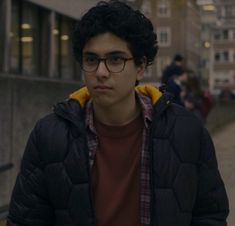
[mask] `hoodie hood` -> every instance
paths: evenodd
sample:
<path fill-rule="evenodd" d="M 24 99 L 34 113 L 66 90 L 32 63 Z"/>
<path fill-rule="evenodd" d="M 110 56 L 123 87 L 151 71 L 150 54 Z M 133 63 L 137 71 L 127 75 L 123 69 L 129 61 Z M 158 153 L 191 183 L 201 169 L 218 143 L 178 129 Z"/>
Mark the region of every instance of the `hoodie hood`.
<path fill-rule="evenodd" d="M 138 92 L 142 94 L 151 98 L 152 103 L 154 106 L 163 94 L 155 87 L 151 85 L 140 85 L 135 88 L 136 92 Z M 70 93 L 69 99 L 71 99 L 79 102 L 83 109 L 86 103 L 90 98 L 90 95 L 87 88 L 88 87 L 84 87 L 80 89 L 71 94 Z"/>
<path fill-rule="evenodd" d="M 78 126 L 82 126 L 81 125 L 84 121 L 84 109 L 86 102 L 90 99 L 90 95 L 88 91 L 87 87 L 84 87 L 80 89 L 69 95 L 69 96 L 68 100 L 57 103 L 54 107 L 54 113 L 59 116 L 65 119 L 70 121 L 74 124 Z M 160 92 L 157 88 L 151 85 L 140 85 L 135 88 L 136 92 L 138 92 L 150 98 L 154 107 L 154 114 L 153 118 L 159 118 L 155 116 L 160 116 L 165 110 L 169 105 L 171 103 L 172 97 L 173 96 L 168 93 L 164 93 Z"/>

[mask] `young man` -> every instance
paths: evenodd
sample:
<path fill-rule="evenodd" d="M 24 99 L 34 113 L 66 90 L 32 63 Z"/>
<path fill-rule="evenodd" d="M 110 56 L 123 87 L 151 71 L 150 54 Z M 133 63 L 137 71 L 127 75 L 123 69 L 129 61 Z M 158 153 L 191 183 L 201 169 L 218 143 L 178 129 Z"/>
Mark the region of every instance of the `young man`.
<path fill-rule="evenodd" d="M 217 166 L 214 148 L 207 131 L 195 117 L 179 106 L 172 104 L 169 96 L 150 86 L 135 87 L 135 84 L 143 78 L 145 68 L 152 63 L 157 52 L 156 37 L 151 22 L 141 13 L 118 1 L 100 2 L 88 11 L 79 21 L 74 34 L 74 53 L 84 72 L 85 87 L 72 94 L 69 99 L 55 106 L 54 113 L 40 120 L 31 134 L 24 155 L 20 172 L 13 193 L 8 216 L 8 226 L 154 226 L 225 226 L 228 212 L 228 199 Z"/>

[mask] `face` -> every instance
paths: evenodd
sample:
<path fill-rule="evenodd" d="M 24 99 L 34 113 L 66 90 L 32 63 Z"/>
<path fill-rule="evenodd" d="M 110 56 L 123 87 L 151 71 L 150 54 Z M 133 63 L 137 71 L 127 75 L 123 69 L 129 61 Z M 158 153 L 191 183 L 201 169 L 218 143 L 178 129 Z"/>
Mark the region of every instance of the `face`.
<path fill-rule="evenodd" d="M 180 77 L 179 75 L 179 80 L 182 82 L 187 82 L 188 78 L 188 76 L 186 72 L 184 72 Z"/>
<path fill-rule="evenodd" d="M 85 83 L 93 100 L 94 105 L 98 105 L 102 107 L 110 107 L 118 104 L 120 106 L 130 103 L 131 101 L 135 101 L 134 89 L 136 80 L 142 80 L 145 67 L 144 65 L 136 66 L 133 59 L 130 59 L 133 57 L 129 48 L 127 42 L 114 35 L 110 33 L 105 33 L 96 36 L 88 40 L 83 50 L 83 59 L 87 62 L 92 65 L 95 59 L 99 58 L 107 58 L 112 60 L 106 62 L 108 65 L 111 61 L 111 66 L 119 63 L 119 59 L 129 59 L 125 63 L 124 69 L 120 72 L 111 72 L 107 68 L 104 61 L 100 62 L 96 70 L 92 72 L 84 72 Z"/>

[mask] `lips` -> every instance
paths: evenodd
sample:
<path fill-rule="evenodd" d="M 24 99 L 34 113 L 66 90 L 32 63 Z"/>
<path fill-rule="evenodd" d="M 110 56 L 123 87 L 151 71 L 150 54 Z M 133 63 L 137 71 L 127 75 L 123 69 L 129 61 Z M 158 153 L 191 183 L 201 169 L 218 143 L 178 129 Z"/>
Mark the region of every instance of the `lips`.
<path fill-rule="evenodd" d="M 109 86 L 102 85 L 98 85 L 94 87 L 94 90 L 108 90 L 113 89 Z"/>

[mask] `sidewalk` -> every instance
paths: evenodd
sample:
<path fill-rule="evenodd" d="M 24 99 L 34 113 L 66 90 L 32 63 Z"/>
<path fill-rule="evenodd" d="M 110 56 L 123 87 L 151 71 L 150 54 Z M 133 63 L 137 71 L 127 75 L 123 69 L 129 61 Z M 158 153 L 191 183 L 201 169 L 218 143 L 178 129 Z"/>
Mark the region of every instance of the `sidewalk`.
<path fill-rule="evenodd" d="M 221 130 L 214 134 L 212 136 L 216 150 L 217 157 L 220 170 L 222 176 L 226 187 L 229 199 L 230 207 L 230 214 L 228 220 L 228 226 L 232 226 L 235 225 L 235 122 L 233 122 Z"/>

